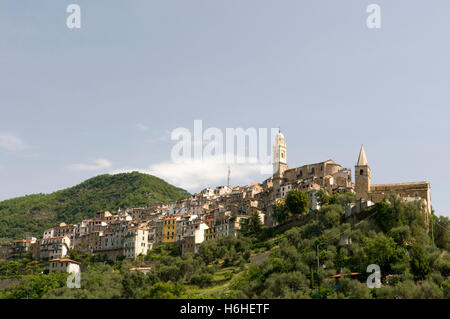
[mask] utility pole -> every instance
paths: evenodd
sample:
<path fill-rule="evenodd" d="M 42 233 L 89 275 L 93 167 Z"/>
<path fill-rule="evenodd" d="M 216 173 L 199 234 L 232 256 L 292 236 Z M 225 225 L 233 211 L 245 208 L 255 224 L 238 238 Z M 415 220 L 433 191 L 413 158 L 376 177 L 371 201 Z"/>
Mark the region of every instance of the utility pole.
<path fill-rule="evenodd" d="M 317 271 L 319 271 L 320 264 L 319 255 L 319 248 L 320 244 L 317 244 L 316 248 L 317 256 Z"/>
<path fill-rule="evenodd" d="M 433 225 L 434 221 L 433 214 L 431 217 L 431 227 L 432 239 L 433 245 L 435 245 L 434 232 Z"/>
<path fill-rule="evenodd" d="M 434 220 L 434 211 L 435 210 L 431 209 L 431 215 L 430 213 L 431 217 L 430 219 L 431 223 L 431 227 L 432 239 L 433 245 L 435 245 L 434 234 L 433 224 Z"/>
<path fill-rule="evenodd" d="M 320 287 L 319 273 L 320 263 L 319 248 L 320 244 L 318 243 L 316 247 L 317 255 L 317 272 L 318 288 L 318 293 L 320 289 Z"/>

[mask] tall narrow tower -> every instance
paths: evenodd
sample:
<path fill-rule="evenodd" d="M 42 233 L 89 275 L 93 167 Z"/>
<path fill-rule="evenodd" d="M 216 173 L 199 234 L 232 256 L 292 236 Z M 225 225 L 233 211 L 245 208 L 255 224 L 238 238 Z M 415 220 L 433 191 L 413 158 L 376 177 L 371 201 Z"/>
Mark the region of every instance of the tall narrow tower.
<path fill-rule="evenodd" d="M 362 144 L 360 151 L 357 163 L 355 166 L 355 184 L 356 200 L 362 199 L 367 201 L 369 200 L 370 186 L 371 181 L 370 178 L 370 168 L 368 164 L 364 149 Z"/>
<path fill-rule="evenodd" d="M 274 146 L 273 147 L 273 193 L 275 197 L 279 197 L 280 188 L 283 182 L 283 173 L 289 168 L 287 167 L 286 152 L 287 148 L 285 142 L 284 135 L 279 131 L 276 137 Z"/>
<path fill-rule="evenodd" d="M 287 147 L 285 143 L 284 135 L 279 131 L 276 137 L 275 142 L 273 149 L 273 174 L 274 178 L 277 177 L 282 177 L 282 176 L 284 172 L 287 168 L 287 162 L 286 155 Z"/>

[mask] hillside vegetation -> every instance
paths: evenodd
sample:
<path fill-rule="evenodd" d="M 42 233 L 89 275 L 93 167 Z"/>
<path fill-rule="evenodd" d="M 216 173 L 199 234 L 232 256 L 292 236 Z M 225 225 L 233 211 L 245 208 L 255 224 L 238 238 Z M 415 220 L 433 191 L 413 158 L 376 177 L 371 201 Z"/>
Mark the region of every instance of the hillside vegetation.
<path fill-rule="evenodd" d="M 75 223 L 88 218 L 92 218 L 96 212 L 104 210 L 114 211 L 118 208 L 137 207 L 150 205 L 160 202 L 169 202 L 178 200 L 189 196 L 188 192 L 167 183 L 163 180 L 151 175 L 135 172 L 112 175 L 105 174 L 87 180 L 79 185 L 49 194 L 37 194 L 20 197 L 0 202 L 0 238 L 20 239 L 28 235 L 41 236 L 43 230 L 50 227 L 57 222 Z"/>
<path fill-rule="evenodd" d="M 351 298 L 380 299 L 426 298 L 431 299 L 450 298 L 450 222 L 448 218 L 432 215 L 428 232 L 420 202 L 405 203 L 393 196 L 387 201 L 379 203 L 364 212 L 346 217 L 344 208 L 346 203 L 354 200 L 351 194 L 329 196 L 324 194 L 321 199 L 322 206 L 320 210 L 307 212 L 301 194 L 291 191 L 285 203 L 279 203 L 279 218 L 285 221 L 277 228 L 266 228 L 255 218 L 244 233 L 237 238 L 223 237 L 202 243 L 197 256 L 189 253 L 180 256 L 179 246 L 160 245 L 134 261 L 124 260 L 110 262 L 100 255 L 95 256 L 73 252 L 70 257 L 82 263 L 81 289 L 71 289 L 66 286 L 64 274 L 46 274 L 49 262 L 44 260 L 34 261 L 28 257 L 15 261 L 0 261 L 0 280 L 8 280 L 6 289 L 0 289 L 0 298 L 225 298 L 296 298 L 347 299 Z M 368 275 L 367 265 L 376 264 L 380 267 L 382 288 L 369 288 L 367 284 Z M 151 266 L 151 271 L 147 275 L 137 272 L 131 272 L 130 267 Z M 333 278 L 337 274 L 343 274 L 340 279 Z"/>

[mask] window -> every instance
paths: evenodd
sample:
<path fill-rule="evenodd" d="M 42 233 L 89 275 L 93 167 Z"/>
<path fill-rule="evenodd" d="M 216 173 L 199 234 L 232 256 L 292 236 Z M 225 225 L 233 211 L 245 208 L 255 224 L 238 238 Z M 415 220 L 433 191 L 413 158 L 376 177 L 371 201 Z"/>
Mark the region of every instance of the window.
<path fill-rule="evenodd" d="M 360 175 L 363 175 L 364 171 L 363 169 L 360 169 Z"/>

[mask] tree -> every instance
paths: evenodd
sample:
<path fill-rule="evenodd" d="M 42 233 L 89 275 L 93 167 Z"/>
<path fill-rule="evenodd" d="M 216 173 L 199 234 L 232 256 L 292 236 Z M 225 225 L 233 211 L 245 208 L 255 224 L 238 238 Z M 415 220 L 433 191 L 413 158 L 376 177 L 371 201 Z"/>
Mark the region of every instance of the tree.
<path fill-rule="evenodd" d="M 204 287 L 208 285 L 212 282 L 213 278 L 213 275 L 209 273 L 205 272 L 201 272 L 201 273 L 196 274 L 191 278 L 190 282 L 195 285 L 202 287 Z"/>
<path fill-rule="evenodd" d="M 369 299 L 370 297 L 369 290 L 366 283 L 362 283 L 355 279 L 347 278 L 344 277 L 339 279 L 339 287 L 337 291 L 337 298 L 341 298 L 362 299 Z"/>
<path fill-rule="evenodd" d="M 184 291 L 184 286 L 179 283 L 175 284 L 171 282 L 166 283 L 158 282 L 159 283 L 155 283 L 144 295 L 143 298 L 148 299 L 172 299 L 179 298 Z"/>
<path fill-rule="evenodd" d="M 67 273 L 55 273 L 44 275 L 34 275 L 24 276 L 21 281 L 13 286 L 8 288 L 0 293 L 0 299 L 37 299 L 41 298 L 44 294 L 51 290 L 65 286 L 68 275 Z"/>
<path fill-rule="evenodd" d="M 433 232 L 434 238 L 436 246 L 442 249 L 449 250 L 450 250 L 450 220 L 448 217 L 442 216 L 437 217 L 433 215 L 432 214 Z"/>
<path fill-rule="evenodd" d="M 293 298 L 304 297 L 309 290 L 309 281 L 305 275 L 301 272 L 293 271 L 295 272 L 283 273 L 275 273 L 271 274 L 265 282 L 265 288 L 262 294 L 262 298 Z"/>
<path fill-rule="evenodd" d="M 307 213 L 309 205 L 309 198 L 305 193 L 300 190 L 294 189 L 296 190 L 292 190 L 288 193 L 285 201 L 286 205 L 291 213 L 298 216 L 304 215 Z"/>
<path fill-rule="evenodd" d="M 387 232 L 398 225 L 398 212 L 397 212 L 391 208 L 393 207 L 386 201 L 382 201 L 375 204 L 374 209 L 376 213 L 375 214 L 375 219 L 378 225 L 383 231 L 383 232 Z"/>
<path fill-rule="evenodd" d="M 275 219 L 279 224 L 283 224 L 286 220 L 288 216 L 288 209 L 284 200 L 285 199 L 276 199 L 273 205 L 273 216 Z"/>
<path fill-rule="evenodd" d="M 401 263 L 407 262 L 406 251 L 402 248 L 397 246 L 394 240 L 390 237 L 386 236 L 382 234 L 378 234 L 378 235 L 372 238 L 366 238 L 364 241 L 364 250 L 367 257 L 367 264 L 376 264 L 380 266 L 382 270 L 382 273 L 386 273 L 387 271 L 391 271 L 392 264 Z"/>
<path fill-rule="evenodd" d="M 249 220 L 248 229 L 249 232 L 253 234 L 256 234 L 260 232 L 262 228 L 262 223 L 258 212 L 254 212 Z"/>
<path fill-rule="evenodd" d="M 343 214 L 344 216 L 344 211 L 342 207 L 342 206 L 335 204 L 331 204 L 321 208 L 319 211 L 320 221 L 320 223 L 323 228 L 324 229 L 328 229 L 339 225 L 340 219 Z"/>
<path fill-rule="evenodd" d="M 320 189 L 315 195 L 318 202 L 320 206 L 323 206 L 329 203 L 329 199 L 330 197 L 324 189 Z"/>
<path fill-rule="evenodd" d="M 404 225 L 402 226 L 396 227 L 391 229 L 388 233 L 395 241 L 398 245 L 403 245 L 410 239 L 411 235 L 410 227 L 408 225 Z"/>
<path fill-rule="evenodd" d="M 412 250 L 410 261 L 411 272 L 412 272 L 416 281 L 426 279 L 427 275 L 431 272 L 431 269 L 428 261 L 426 258 L 423 248 L 419 246 L 415 246 Z"/>

